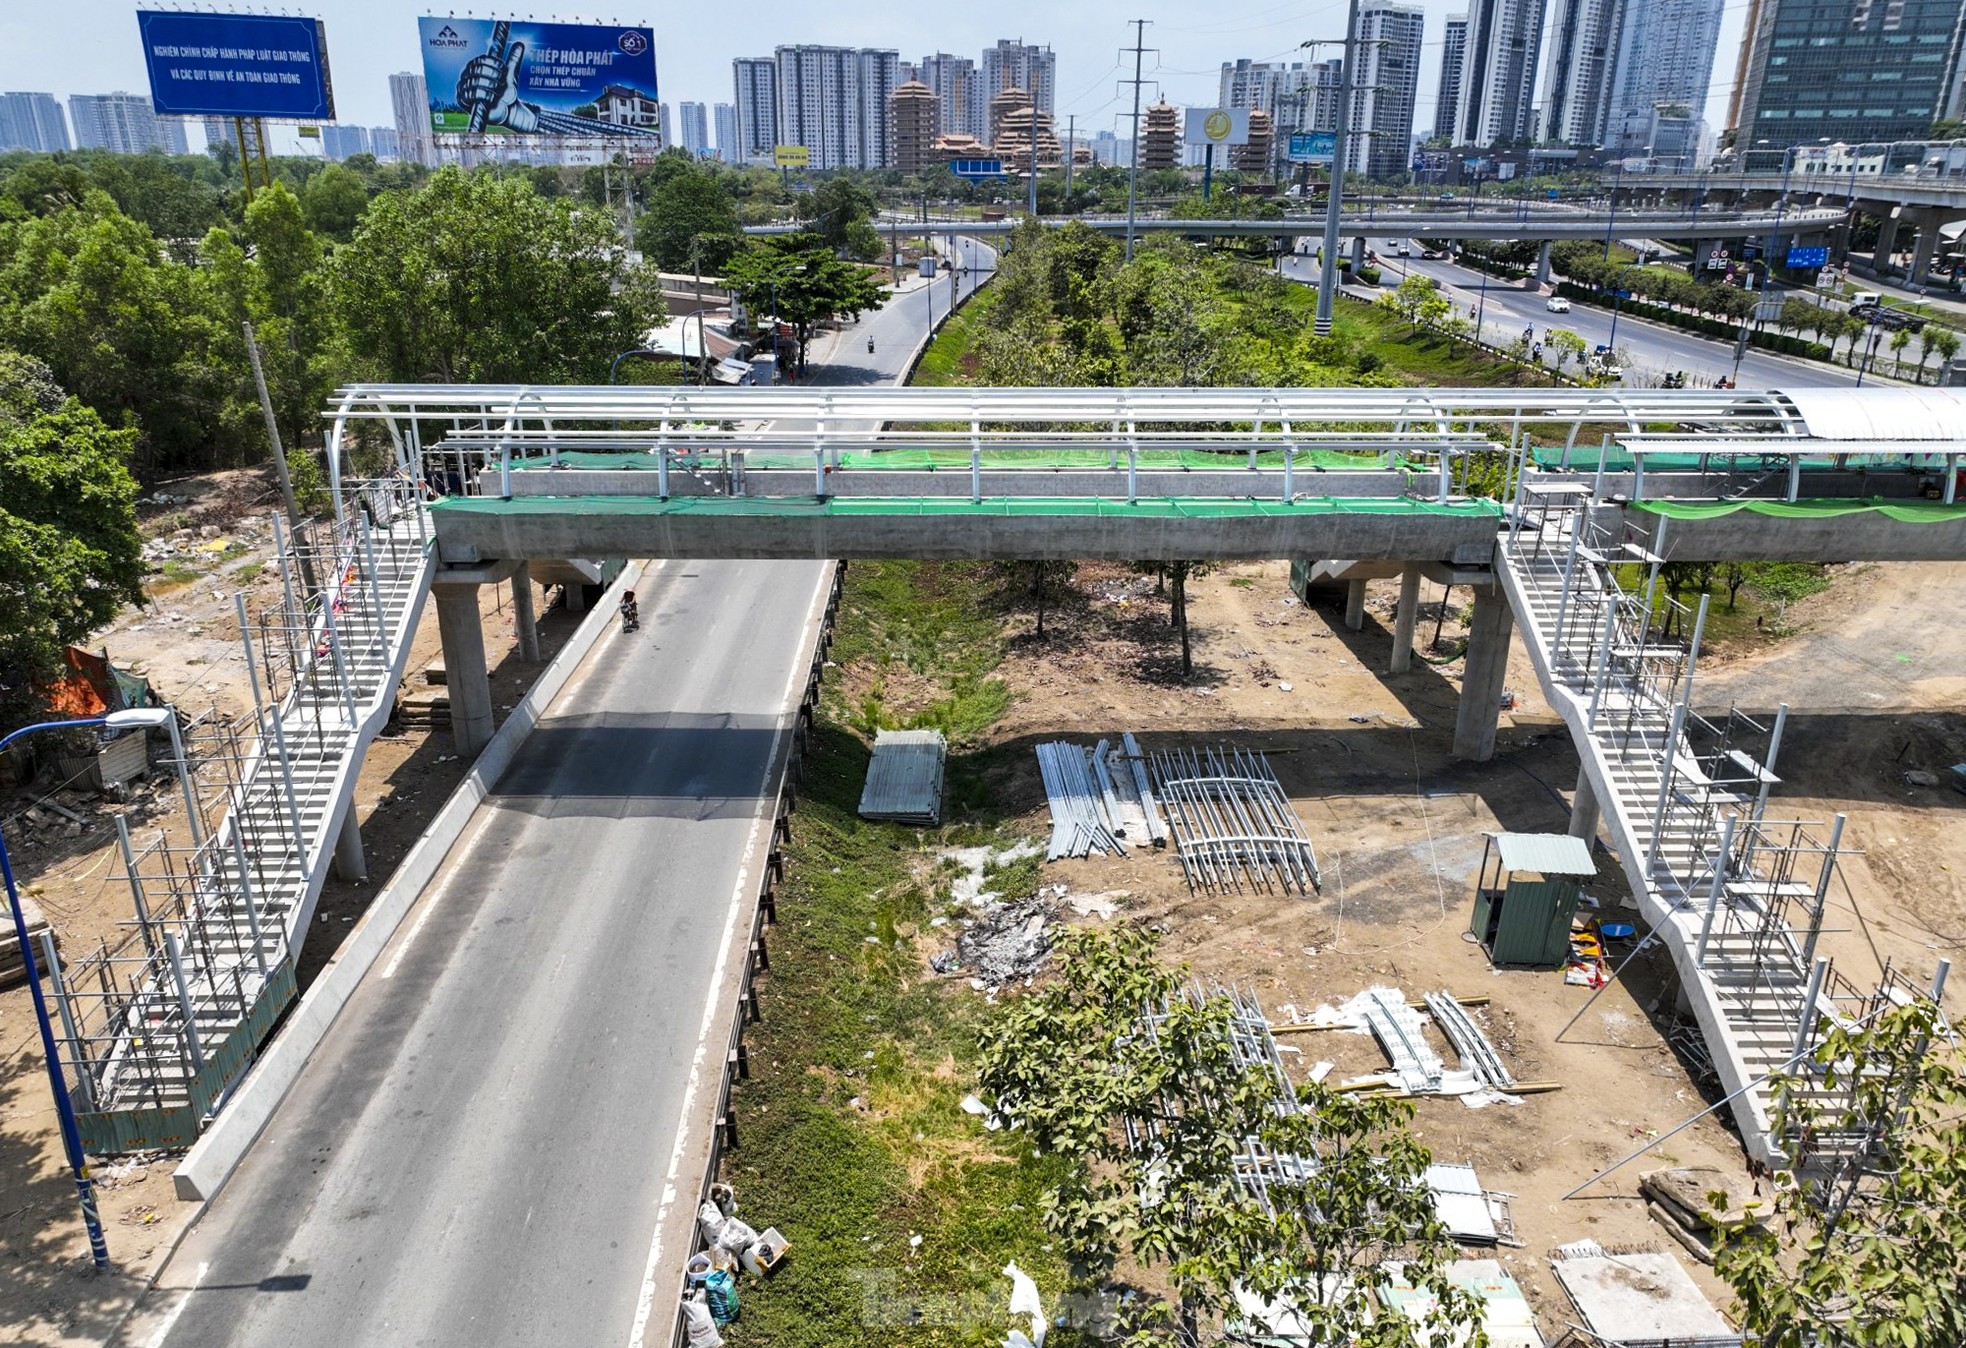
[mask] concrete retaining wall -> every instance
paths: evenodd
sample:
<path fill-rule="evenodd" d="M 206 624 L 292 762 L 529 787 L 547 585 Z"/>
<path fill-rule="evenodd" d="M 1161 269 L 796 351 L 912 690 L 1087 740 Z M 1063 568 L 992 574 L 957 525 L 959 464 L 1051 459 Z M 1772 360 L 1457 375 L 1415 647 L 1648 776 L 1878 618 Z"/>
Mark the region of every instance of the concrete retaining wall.
<path fill-rule="evenodd" d="M 257 1139 L 356 989 L 428 883 L 435 876 L 472 817 L 569 677 L 614 619 L 611 604 L 603 603 L 594 610 L 515 708 L 343 944 L 339 952 L 309 988 L 211 1126 L 187 1154 L 174 1174 L 177 1195 L 181 1200 L 209 1202 L 230 1178 L 248 1148 Z M 631 565 L 617 584 L 635 582 L 642 568 Z"/>

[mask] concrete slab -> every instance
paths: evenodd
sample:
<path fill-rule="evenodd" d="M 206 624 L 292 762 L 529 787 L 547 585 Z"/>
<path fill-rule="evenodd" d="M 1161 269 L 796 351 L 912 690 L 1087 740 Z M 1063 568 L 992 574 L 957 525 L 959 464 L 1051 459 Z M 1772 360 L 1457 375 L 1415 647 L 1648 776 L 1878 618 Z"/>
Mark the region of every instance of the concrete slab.
<path fill-rule="evenodd" d="M 1557 1248 L 1552 1257 L 1554 1271 L 1589 1330 L 1607 1344 L 1669 1341 L 1677 1348 L 1700 1348 L 1708 1344 L 1736 1348 L 1741 1337 L 1714 1308 L 1675 1257 L 1662 1251 L 1607 1251 L 1592 1241 Z"/>

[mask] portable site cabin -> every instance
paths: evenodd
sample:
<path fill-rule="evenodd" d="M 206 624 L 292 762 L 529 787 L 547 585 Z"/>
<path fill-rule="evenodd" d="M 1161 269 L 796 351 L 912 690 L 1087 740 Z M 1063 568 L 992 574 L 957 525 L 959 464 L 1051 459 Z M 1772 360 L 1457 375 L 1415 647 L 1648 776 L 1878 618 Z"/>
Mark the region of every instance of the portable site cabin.
<path fill-rule="evenodd" d="M 1470 927 L 1495 965 L 1555 969 L 1565 965 L 1581 881 L 1596 874 L 1589 847 L 1584 839 L 1558 834 L 1487 834 Z"/>

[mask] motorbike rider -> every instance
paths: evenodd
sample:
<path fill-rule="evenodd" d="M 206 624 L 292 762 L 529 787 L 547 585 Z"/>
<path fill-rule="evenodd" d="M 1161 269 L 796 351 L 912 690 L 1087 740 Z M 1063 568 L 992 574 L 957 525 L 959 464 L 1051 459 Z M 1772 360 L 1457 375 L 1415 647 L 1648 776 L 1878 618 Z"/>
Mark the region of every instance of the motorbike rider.
<path fill-rule="evenodd" d="M 634 590 L 626 590 L 620 602 L 619 609 L 624 631 L 632 631 L 637 629 L 639 625 L 638 603 Z"/>

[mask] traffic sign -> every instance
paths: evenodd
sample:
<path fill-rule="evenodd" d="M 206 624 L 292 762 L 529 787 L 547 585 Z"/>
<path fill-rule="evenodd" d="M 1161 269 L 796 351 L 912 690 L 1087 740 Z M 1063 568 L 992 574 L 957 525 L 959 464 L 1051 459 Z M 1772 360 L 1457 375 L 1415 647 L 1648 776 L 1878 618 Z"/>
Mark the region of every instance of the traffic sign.
<path fill-rule="evenodd" d="M 1791 269 L 1803 269 L 1820 268 L 1826 265 L 1828 260 L 1828 247 L 1795 247 L 1788 248 L 1785 265 Z"/>

